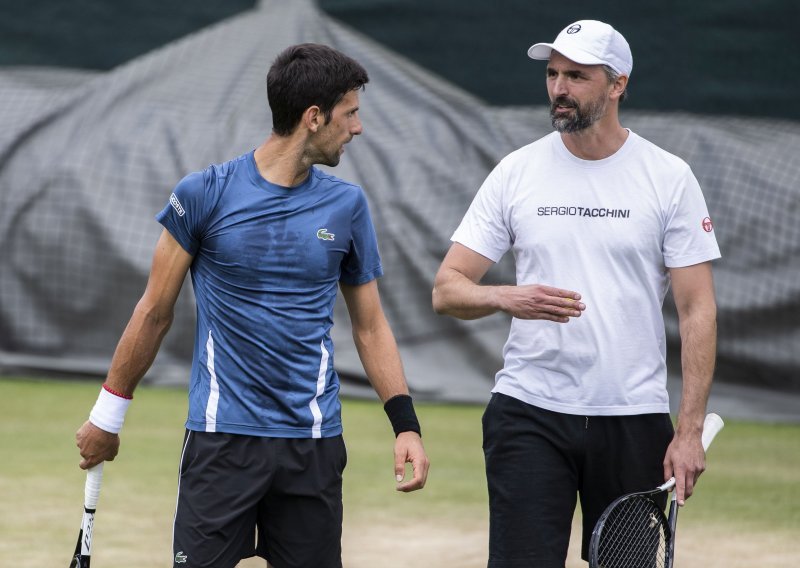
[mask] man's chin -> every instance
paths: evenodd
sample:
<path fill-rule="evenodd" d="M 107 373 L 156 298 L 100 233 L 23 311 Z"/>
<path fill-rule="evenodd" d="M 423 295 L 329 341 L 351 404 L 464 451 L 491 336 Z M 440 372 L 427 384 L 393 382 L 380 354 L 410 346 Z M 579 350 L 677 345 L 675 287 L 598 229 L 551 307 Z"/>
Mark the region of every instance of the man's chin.
<path fill-rule="evenodd" d="M 340 155 L 334 156 L 327 156 L 318 163 L 325 166 L 331 167 L 335 167 L 339 164 L 340 160 Z"/>
<path fill-rule="evenodd" d="M 552 117 L 551 121 L 553 128 L 560 133 L 568 133 L 572 131 L 574 127 L 571 121 L 563 117 Z"/>
<path fill-rule="evenodd" d="M 572 134 L 580 132 L 585 130 L 591 126 L 591 123 L 585 120 L 579 120 L 580 117 L 570 116 L 551 116 L 551 123 L 554 129 L 560 133 Z"/>

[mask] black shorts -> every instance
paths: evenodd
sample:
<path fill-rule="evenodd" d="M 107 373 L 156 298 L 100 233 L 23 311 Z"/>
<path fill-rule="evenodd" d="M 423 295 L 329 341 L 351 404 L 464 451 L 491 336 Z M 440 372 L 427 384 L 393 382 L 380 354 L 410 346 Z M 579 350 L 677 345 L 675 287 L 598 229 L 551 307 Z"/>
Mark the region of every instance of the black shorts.
<path fill-rule="evenodd" d="M 663 459 L 674 432 L 669 414 L 654 414 L 623 416 L 579 416 L 553 412 L 530 405 L 508 396 L 494 393 L 483 416 L 484 448 L 490 507 L 489 568 L 563 568 L 565 564 L 573 516 L 578 496 L 581 504 L 583 526 L 582 557 L 586 561 L 591 533 L 598 518 L 613 500 L 625 493 L 653 488 L 663 482 Z"/>
<path fill-rule="evenodd" d="M 187 431 L 180 468 L 180 479 L 173 537 L 173 567 L 178 568 L 233 568 L 241 559 L 257 555 L 266 558 L 274 568 L 341 568 L 342 492 L 342 474 L 346 464 L 346 450 L 341 436 L 317 439 L 273 438 Z"/>

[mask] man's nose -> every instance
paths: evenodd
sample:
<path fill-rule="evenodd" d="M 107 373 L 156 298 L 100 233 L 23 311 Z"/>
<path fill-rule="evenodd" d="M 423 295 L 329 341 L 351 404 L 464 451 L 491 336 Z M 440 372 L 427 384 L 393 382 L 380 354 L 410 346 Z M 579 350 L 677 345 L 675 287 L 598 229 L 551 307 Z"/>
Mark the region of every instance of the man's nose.
<path fill-rule="evenodd" d="M 565 78 L 559 76 L 552 80 L 552 86 L 553 94 L 556 96 L 564 95 L 568 94 L 567 82 Z"/>

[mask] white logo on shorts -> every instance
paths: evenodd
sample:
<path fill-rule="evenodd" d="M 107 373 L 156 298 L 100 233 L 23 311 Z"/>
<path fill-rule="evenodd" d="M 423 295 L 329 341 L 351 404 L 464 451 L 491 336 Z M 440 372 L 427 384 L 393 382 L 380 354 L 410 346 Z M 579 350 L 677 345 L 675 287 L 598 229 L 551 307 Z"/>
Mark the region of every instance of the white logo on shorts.
<path fill-rule="evenodd" d="M 173 192 L 170 197 L 170 203 L 180 217 L 184 216 L 185 211 L 178 199 L 176 195 Z"/>
<path fill-rule="evenodd" d="M 179 551 L 175 556 L 174 562 L 177 564 L 185 564 L 187 561 L 188 557 L 182 552 L 184 551 Z"/>

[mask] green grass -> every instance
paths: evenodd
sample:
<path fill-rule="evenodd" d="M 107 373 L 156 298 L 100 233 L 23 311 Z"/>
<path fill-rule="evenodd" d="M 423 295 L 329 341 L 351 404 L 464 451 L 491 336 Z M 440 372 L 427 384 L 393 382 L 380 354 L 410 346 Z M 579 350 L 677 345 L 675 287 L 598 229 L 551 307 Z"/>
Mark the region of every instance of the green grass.
<path fill-rule="evenodd" d="M 716 522 L 722 519 L 735 530 L 742 529 L 774 531 L 788 531 L 800 535 L 800 425 L 749 423 L 727 420 L 725 428 L 708 451 L 706 472 L 701 479 L 696 494 L 688 504 L 697 505 L 691 508 L 692 517 L 700 522 Z"/>
<path fill-rule="evenodd" d="M 85 475 L 79 468 L 73 433 L 86 418 L 99 390 L 99 381 L 0 379 L 0 437 L 4 453 L 0 469 L 0 566 L 52 566 L 63 564 L 74 547 Z M 349 460 L 345 476 L 344 496 L 346 520 L 387 523 L 411 519 L 431 525 L 486 522 L 487 502 L 481 446 L 481 407 L 465 405 L 417 404 L 425 445 L 432 463 L 427 488 L 407 495 L 395 491 L 392 450 L 393 434 L 378 402 L 345 400 L 343 412 Z M 127 416 L 119 458 L 107 466 L 98 514 L 97 539 L 103 539 L 103 553 L 112 557 L 102 565 L 165 566 L 164 553 L 170 549 L 171 520 L 177 484 L 177 469 L 186 411 L 186 395 L 183 389 L 141 387 Z M 708 452 L 707 469 L 694 495 L 681 515 L 681 531 L 712 524 L 715 529 L 787 535 L 792 542 L 800 532 L 800 425 L 777 425 L 739 422 L 731 419 Z M 128 565 L 120 559 L 136 549 L 136 561 Z M 20 565 L 18 550 L 30 551 Z"/>
<path fill-rule="evenodd" d="M 423 491 L 406 494 L 396 493 L 387 495 L 387 488 L 394 489 L 393 456 L 393 435 L 381 406 L 375 402 L 345 400 L 343 416 L 349 460 L 345 474 L 344 501 L 351 514 L 375 513 L 369 510 L 372 504 L 390 500 L 393 514 L 399 512 L 404 515 L 456 518 L 479 511 L 481 515 L 487 504 L 481 445 L 481 408 L 474 406 L 451 406 L 439 404 L 417 404 L 417 411 L 423 430 L 423 444 L 432 463 L 427 485 Z"/>

